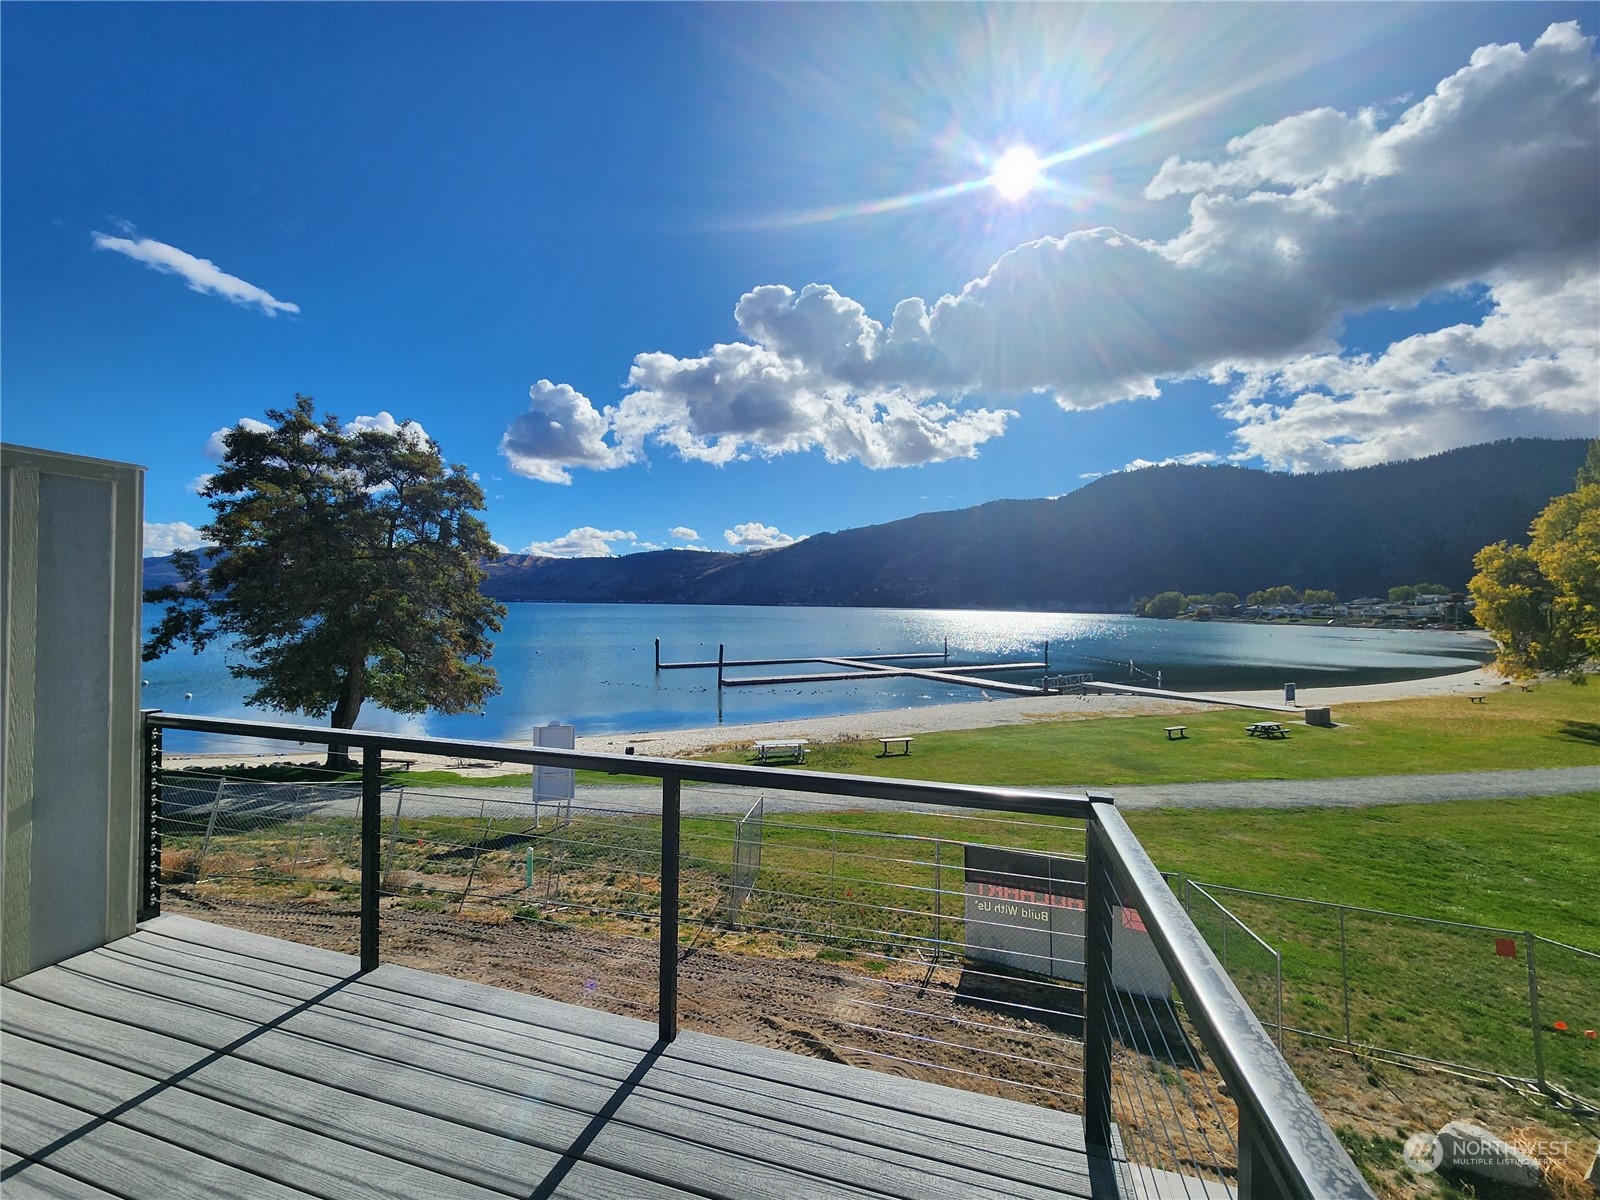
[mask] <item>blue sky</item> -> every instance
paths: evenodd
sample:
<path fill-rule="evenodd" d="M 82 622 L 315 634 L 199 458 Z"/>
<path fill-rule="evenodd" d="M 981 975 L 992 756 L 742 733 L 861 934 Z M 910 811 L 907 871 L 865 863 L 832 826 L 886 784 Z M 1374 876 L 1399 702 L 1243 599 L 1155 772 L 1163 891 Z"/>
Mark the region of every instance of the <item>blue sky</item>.
<path fill-rule="evenodd" d="M 998 498 L 1058 495 L 1106 472 L 1173 459 L 1304 470 L 1367 465 L 1510 435 L 1600 435 L 1600 117 L 1594 4 L 964 6 L 870 5 L 8 5 L 0 11 L 0 428 L 6 441 L 147 464 L 148 549 L 194 544 L 209 510 L 195 491 L 217 431 L 308 393 L 337 415 L 414 421 L 483 480 L 492 535 L 511 551 L 625 553 L 642 548 L 754 546 Z M 1001 192 L 996 164 L 1016 146 L 1044 160 L 1039 173 Z"/>

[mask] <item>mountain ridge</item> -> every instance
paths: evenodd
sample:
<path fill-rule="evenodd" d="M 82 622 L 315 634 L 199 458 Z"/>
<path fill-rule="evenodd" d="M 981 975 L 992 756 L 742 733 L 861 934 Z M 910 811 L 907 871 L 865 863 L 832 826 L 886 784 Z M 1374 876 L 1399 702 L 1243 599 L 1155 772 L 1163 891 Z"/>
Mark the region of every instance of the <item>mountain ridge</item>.
<path fill-rule="evenodd" d="M 744 553 L 668 550 L 586 560 L 510 554 L 486 566 L 485 593 L 503 601 L 743 604 L 1126 612 L 1138 597 L 1164 591 L 1245 593 L 1278 584 L 1329 589 L 1347 599 L 1426 579 L 1464 588 L 1477 550 L 1495 541 L 1525 541 L 1529 523 L 1552 497 L 1570 491 L 1589 444 L 1585 439 L 1509 439 L 1401 462 L 1296 476 L 1241 467 L 1169 465 L 1107 475 L 1063 496 L 1047 499 L 1004 499 L 813 536 L 790 546 Z"/>

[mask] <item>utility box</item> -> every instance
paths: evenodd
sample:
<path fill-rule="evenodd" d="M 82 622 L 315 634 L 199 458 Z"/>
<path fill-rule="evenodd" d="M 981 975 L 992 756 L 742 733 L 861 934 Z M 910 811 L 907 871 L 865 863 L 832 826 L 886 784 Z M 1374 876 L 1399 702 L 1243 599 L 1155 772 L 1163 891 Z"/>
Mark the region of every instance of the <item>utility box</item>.
<path fill-rule="evenodd" d="M 0 869 L 5 937 L 0 956 L 0 975 L 7 981 L 134 932 L 137 917 L 142 837 L 139 797 L 139 693 L 144 467 L 6 445 L 0 447 L 0 591 L 5 619 L 0 644 L 0 687 L 3 691 L 3 864 Z"/>

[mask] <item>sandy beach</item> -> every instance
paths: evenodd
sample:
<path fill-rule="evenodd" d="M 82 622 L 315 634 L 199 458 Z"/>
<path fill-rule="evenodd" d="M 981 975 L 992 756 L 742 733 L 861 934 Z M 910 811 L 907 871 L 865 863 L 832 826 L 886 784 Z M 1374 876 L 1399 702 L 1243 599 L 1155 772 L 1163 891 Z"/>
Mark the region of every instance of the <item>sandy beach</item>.
<path fill-rule="evenodd" d="M 814 743 L 915 735 L 939 731 L 987 728 L 1033 722 L 1191 713 L 1217 707 L 1203 702 L 1104 694 L 1100 695 L 998 698 L 984 702 L 966 702 L 764 723 L 578 737 L 578 749 L 618 752 L 634 746 L 634 753 L 664 757 L 685 756 L 748 745 L 760 739 L 804 738 Z M 1508 685 L 1508 681 L 1483 667 L 1459 673 L 1374 685 L 1297 689 L 1297 707 L 1331 707 L 1338 721 L 1338 705 L 1447 694 L 1460 694 Z M 1207 694 L 1242 704 L 1284 705 L 1282 689 Z"/>
<path fill-rule="evenodd" d="M 1205 702 L 1118 695 L 1017 697 L 760 723 L 578 736 L 577 749 L 661 757 L 685 757 L 748 746 L 761 739 L 804 738 L 815 744 L 846 740 L 919 735 L 938 731 L 986 728 L 1035 722 L 1194 713 L 1216 706 Z M 1337 723 L 1341 705 L 1437 695 L 1460 694 L 1511 685 L 1485 667 L 1458 673 L 1373 685 L 1297 689 L 1296 704 L 1300 707 L 1330 707 Z M 164 763 L 171 769 L 239 763 L 302 762 L 311 760 L 306 748 L 282 755 L 165 755 Z M 464 765 L 454 759 L 423 756 L 416 761 L 416 770 L 452 769 L 470 777 L 527 770 L 514 765 Z M 1247 692 L 1216 692 L 1208 695 L 1242 704 L 1284 705 L 1281 689 Z"/>

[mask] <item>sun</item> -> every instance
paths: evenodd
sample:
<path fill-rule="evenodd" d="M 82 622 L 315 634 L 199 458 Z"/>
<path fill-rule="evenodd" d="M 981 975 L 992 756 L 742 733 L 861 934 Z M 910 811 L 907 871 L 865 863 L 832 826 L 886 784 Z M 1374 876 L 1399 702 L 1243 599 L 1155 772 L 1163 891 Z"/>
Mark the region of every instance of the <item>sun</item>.
<path fill-rule="evenodd" d="M 999 159 L 988 181 L 1007 201 L 1018 201 L 1025 197 L 1040 183 L 1042 164 L 1037 154 L 1027 146 L 1017 146 L 1007 150 Z"/>

